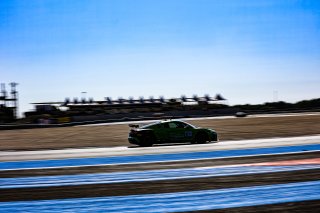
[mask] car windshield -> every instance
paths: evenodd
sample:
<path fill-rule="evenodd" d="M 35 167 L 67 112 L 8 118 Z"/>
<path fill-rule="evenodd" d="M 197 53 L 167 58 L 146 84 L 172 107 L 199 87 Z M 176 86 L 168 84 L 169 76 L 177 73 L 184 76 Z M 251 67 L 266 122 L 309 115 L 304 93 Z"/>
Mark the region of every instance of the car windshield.
<path fill-rule="evenodd" d="M 195 126 L 188 123 L 182 122 L 181 122 L 184 126 L 185 124 L 185 128 L 188 127 L 190 127 L 194 129 L 198 127 Z"/>

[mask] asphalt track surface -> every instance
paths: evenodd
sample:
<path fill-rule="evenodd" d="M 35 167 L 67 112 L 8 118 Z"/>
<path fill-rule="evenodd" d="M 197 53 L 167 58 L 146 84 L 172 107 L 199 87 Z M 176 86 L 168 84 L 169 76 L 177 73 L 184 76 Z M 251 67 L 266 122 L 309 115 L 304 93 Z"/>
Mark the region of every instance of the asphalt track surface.
<path fill-rule="evenodd" d="M 271 147 L 316 144 L 320 144 L 320 135 L 316 135 L 312 136 L 307 136 L 282 138 L 264 139 L 258 139 L 234 141 L 225 141 L 216 143 L 200 144 L 201 145 L 193 144 L 167 144 L 150 147 L 128 147 L 96 148 L 69 149 L 57 150 L 29 151 L 0 151 L 0 162 L 11 161 L 28 161 L 35 160 L 75 158 L 107 157 L 122 156 L 139 156 L 157 154 L 182 153 L 192 152 L 193 153 L 209 151 L 232 150 L 239 150 Z"/>
<path fill-rule="evenodd" d="M 133 212 L 270 212 L 318 212 L 320 205 L 320 136 L 301 137 L 220 142 L 201 145 L 176 145 L 139 148 L 118 147 L 114 148 L 84 149 L 56 150 L 21 152 L 1 152 L 0 167 L 0 212 Z"/>

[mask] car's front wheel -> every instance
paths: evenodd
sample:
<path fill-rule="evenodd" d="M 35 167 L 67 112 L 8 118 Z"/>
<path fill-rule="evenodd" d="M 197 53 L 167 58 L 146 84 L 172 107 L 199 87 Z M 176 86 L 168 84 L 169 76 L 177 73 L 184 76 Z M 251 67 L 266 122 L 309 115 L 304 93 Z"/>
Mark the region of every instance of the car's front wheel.
<path fill-rule="evenodd" d="M 203 132 L 201 132 L 197 134 L 196 138 L 196 142 L 200 144 L 206 143 L 209 139 L 207 134 Z"/>

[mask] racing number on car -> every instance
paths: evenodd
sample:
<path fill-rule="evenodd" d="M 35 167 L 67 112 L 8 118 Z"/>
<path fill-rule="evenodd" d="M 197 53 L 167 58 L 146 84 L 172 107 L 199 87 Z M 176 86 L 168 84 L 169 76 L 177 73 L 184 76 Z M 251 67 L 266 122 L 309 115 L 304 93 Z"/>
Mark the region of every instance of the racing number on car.
<path fill-rule="evenodd" d="M 192 131 L 185 131 L 185 137 L 192 137 Z"/>

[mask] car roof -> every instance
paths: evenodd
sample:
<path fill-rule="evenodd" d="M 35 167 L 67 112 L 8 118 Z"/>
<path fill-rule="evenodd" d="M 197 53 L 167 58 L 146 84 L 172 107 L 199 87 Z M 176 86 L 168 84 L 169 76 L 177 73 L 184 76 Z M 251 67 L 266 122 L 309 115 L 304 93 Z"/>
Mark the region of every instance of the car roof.
<path fill-rule="evenodd" d="M 162 120 L 157 123 L 164 123 L 175 122 L 179 122 L 186 123 L 184 121 L 178 120 Z"/>
<path fill-rule="evenodd" d="M 147 124 L 141 127 L 142 128 L 151 126 L 165 123 L 176 122 L 184 123 L 190 125 L 190 124 L 180 120 L 160 120 L 162 121 L 158 121 Z"/>

